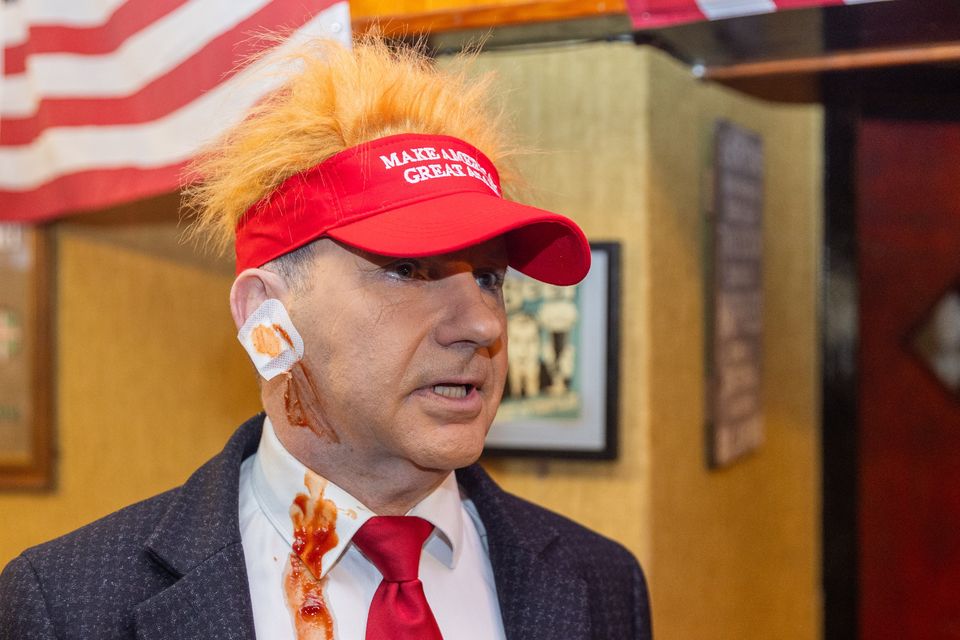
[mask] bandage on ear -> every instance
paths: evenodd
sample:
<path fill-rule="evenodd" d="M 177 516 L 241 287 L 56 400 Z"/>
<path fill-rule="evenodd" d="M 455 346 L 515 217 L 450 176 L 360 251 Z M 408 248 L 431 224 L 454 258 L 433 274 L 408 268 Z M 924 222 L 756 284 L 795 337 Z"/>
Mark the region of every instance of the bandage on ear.
<path fill-rule="evenodd" d="M 248 318 L 237 334 L 237 338 L 244 347 L 262 377 L 268 381 L 277 375 L 288 371 L 303 357 L 304 345 L 302 338 L 294 326 L 285 307 L 279 300 L 270 298 L 264 301 Z"/>

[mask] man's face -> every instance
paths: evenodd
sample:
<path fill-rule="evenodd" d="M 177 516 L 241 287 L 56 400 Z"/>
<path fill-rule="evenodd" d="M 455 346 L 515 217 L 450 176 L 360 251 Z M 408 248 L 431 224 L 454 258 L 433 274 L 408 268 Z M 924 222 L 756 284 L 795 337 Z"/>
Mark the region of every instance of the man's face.
<path fill-rule="evenodd" d="M 471 463 L 478 457 L 500 401 L 506 374 L 506 323 L 502 287 L 507 258 L 504 240 L 498 238 L 462 251 L 425 258 L 388 258 L 360 252 L 323 239 L 306 288 L 289 302 L 291 318 L 305 341 L 304 365 L 319 392 L 317 427 L 333 430 L 340 442 L 337 455 L 344 456 L 342 462 L 385 471 L 396 465 L 448 471 Z"/>

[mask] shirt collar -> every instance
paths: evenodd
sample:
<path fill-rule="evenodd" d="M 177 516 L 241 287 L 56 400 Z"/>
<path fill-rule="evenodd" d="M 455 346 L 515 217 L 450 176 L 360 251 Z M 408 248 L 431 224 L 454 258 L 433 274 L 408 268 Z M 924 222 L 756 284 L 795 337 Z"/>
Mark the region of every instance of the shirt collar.
<path fill-rule="evenodd" d="M 323 479 L 288 452 L 279 440 L 268 417 L 264 422 L 263 431 L 252 469 L 252 489 L 259 507 L 276 530 L 289 546 L 293 544 L 294 531 L 290 511 L 297 494 L 308 494 L 307 479 L 311 479 L 311 485 L 324 484 L 323 499 L 331 501 L 336 505 L 336 520 L 337 544 L 322 556 L 320 579 L 334 566 L 347 548 L 356 532 L 374 513 L 357 499 L 334 483 Z M 454 472 L 450 473 L 439 487 L 411 509 L 406 515 L 417 516 L 427 520 L 436 527 L 423 548 L 450 569 L 456 567 L 463 544 L 461 499 Z"/>

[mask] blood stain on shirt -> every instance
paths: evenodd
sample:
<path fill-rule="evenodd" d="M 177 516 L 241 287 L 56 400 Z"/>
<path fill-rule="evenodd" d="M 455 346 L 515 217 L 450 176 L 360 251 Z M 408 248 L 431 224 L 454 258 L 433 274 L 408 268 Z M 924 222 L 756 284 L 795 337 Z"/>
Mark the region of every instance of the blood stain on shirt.
<path fill-rule="evenodd" d="M 309 494 L 298 493 L 289 509 L 294 528 L 293 551 L 290 555 L 284 577 L 284 586 L 287 603 L 293 618 L 297 640 L 333 640 L 333 619 L 325 601 L 324 592 L 326 577 L 322 577 L 322 556 L 338 544 L 336 529 L 337 509 L 335 503 L 323 497 L 327 482 L 308 470 L 303 479 Z"/>

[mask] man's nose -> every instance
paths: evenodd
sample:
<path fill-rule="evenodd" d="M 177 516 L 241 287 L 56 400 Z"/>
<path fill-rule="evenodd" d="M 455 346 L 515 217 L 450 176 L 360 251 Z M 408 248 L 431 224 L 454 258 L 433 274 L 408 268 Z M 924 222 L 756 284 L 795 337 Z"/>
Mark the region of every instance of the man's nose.
<path fill-rule="evenodd" d="M 461 344 L 475 348 L 495 345 L 502 339 L 505 325 L 505 313 L 502 302 L 502 298 L 497 292 L 481 287 L 472 273 L 465 272 L 444 278 L 444 284 L 440 289 L 440 302 L 443 306 L 442 320 L 436 329 L 437 341 L 444 346 L 453 346 Z"/>

